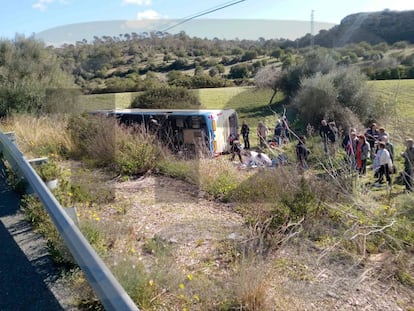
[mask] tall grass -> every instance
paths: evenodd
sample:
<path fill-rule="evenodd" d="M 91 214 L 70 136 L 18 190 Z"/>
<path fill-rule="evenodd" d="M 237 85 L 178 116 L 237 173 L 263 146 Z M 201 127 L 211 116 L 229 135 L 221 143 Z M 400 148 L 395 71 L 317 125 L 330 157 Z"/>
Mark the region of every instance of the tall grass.
<path fill-rule="evenodd" d="M 104 167 L 110 170 L 116 174 L 127 175 L 141 175 L 153 169 L 162 157 L 163 151 L 168 152 L 158 142 L 155 136 L 147 132 L 145 128 L 141 126 L 131 127 L 126 127 L 119 124 L 115 119 L 99 116 L 82 115 L 80 116 L 73 116 L 69 121 L 68 128 L 73 144 L 73 155 L 96 167 Z"/>
<path fill-rule="evenodd" d="M 19 148 L 25 155 L 35 157 L 48 156 L 52 154 L 66 157 L 72 148 L 72 141 L 66 129 L 67 123 L 67 117 L 63 115 L 51 115 L 35 117 L 34 115 L 19 114 L 1 121 L 1 127 L 3 131 L 14 131 L 17 137 L 17 141 Z"/>

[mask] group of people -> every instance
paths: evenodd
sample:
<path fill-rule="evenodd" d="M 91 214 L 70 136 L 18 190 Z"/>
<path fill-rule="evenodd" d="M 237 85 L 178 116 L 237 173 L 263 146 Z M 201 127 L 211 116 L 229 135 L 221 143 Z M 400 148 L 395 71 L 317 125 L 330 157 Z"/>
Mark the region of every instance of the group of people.
<path fill-rule="evenodd" d="M 259 146 L 261 149 L 266 148 L 269 146 L 273 147 L 276 146 L 280 146 L 284 143 L 289 142 L 289 131 L 288 122 L 286 116 L 283 116 L 282 119 L 278 119 L 275 126 L 273 133 L 274 134 L 268 142 L 269 130 L 266 126 L 263 121 L 259 122 L 256 132 L 259 142 Z M 244 145 L 244 149 L 249 150 L 250 148 L 250 139 L 249 137 L 250 133 L 250 129 L 248 125 L 243 121 L 240 132 L 242 136 Z"/>
<path fill-rule="evenodd" d="M 371 161 L 375 178 L 375 186 L 380 187 L 385 181 L 388 188 L 391 187 L 391 174 L 395 173 L 394 156 L 394 146 L 390 141 L 389 136 L 384 127 L 377 127 L 377 123 L 372 123 L 370 127 L 363 132 L 357 133 L 357 129 L 351 129 L 347 135 L 342 139 L 342 145 L 347 155 L 350 165 L 354 169 L 361 175 L 366 175 L 368 162 Z M 259 151 L 252 151 L 249 138 L 250 130 L 247 124 L 244 121 L 241 128 L 241 134 L 243 138 L 244 149 L 236 134 L 231 141 L 231 150 L 232 154 L 231 161 L 238 155 L 240 162 L 248 166 L 272 166 L 274 163 L 266 154 Z M 275 143 L 278 147 L 289 140 L 289 129 L 286 118 L 284 117 L 278 120 L 274 129 L 274 136 L 269 142 L 267 139 L 269 129 L 265 126 L 263 122 L 259 122 L 257 129 L 260 150 Z M 322 120 L 319 132 L 323 146 L 325 152 L 330 155 L 335 155 L 336 148 L 339 138 L 339 132 L 334 121 L 330 121 Z M 402 174 L 406 190 L 413 191 L 414 168 L 414 140 L 409 137 L 406 141 L 406 150 L 399 155 L 404 159 L 404 170 Z M 308 169 L 308 157 L 310 152 L 306 145 L 306 136 L 299 136 L 296 148 L 296 155 L 298 167 L 304 170 Z M 314 129 L 308 125 L 307 132 L 313 133 Z M 247 158 L 243 162 L 243 156 Z"/>
<path fill-rule="evenodd" d="M 255 151 L 251 150 L 250 139 L 250 128 L 243 120 L 240 132 L 243 140 L 243 147 L 237 133 L 230 133 L 229 141 L 231 148 L 231 162 L 237 156 L 242 164 L 244 164 L 249 167 L 266 166 L 272 166 L 283 165 L 287 163 L 287 159 L 282 154 L 272 160 L 267 154 L 260 151 Z M 289 140 L 289 132 L 287 119 L 284 115 L 283 118 L 277 120 L 274 131 L 274 136 L 268 141 L 269 130 L 262 121 L 259 121 L 256 133 L 259 141 L 258 148 L 262 150 L 270 146 L 280 145 Z M 247 161 L 242 161 L 244 156 Z"/>
<path fill-rule="evenodd" d="M 348 135 L 345 136 L 342 142 L 342 146 L 345 150 L 349 160 L 351 167 L 358 171 L 360 175 L 366 175 L 367 167 L 367 161 L 371 160 L 375 178 L 376 178 L 374 185 L 379 187 L 383 184 L 385 180 L 389 189 L 391 186 L 391 174 L 396 172 L 394 161 L 395 157 L 393 144 L 390 141 L 389 136 L 384 127 L 377 128 L 377 123 L 372 123 L 370 127 L 363 133 L 357 134 L 356 129 L 351 129 Z M 414 162 L 414 156 L 413 139 L 409 138 L 406 141 L 406 149 L 401 155 L 404 159 L 404 170 L 402 174 L 406 190 L 413 191 L 412 185 Z"/>
<path fill-rule="evenodd" d="M 237 155 L 239 159 L 240 163 L 244 164 L 249 167 L 266 166 L 272 166 L 272 161 L 269 156 L 264 153 L 257 151 L 250 150 L 250 145 L 247 136 L 247 144 L 248 148 L 243 148 L 237 134 L 230 134 L 229 142 L 231 147 L 231 153 L 232 155 L 230 160 L 233 161 Z M 243 155 L 247 159 L 243 162 Z M 244 142 L 246 147 L 246 139 Z M 243 131 L 243 125 L 242 128 Z"/>

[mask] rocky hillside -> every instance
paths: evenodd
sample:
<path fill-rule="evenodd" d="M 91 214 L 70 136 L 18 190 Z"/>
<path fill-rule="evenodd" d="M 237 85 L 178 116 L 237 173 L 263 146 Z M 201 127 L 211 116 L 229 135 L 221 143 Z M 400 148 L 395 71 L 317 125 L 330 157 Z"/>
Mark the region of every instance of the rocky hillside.
<path fill-rule="evenodd" d="M 315 44 L 327 47 L 339 47 L 351 43 L 356 43 L 364 41 L 374 45 L 383 42 L 390 44 L 400 41 L 414 42 L 414 11 L 395 11 L 383 10 L 385 11 L 370 13 L 358 13 L 347 16 L 342 20 L 340 24 L 327 31 L 322 30 L 314 39 Z"/>

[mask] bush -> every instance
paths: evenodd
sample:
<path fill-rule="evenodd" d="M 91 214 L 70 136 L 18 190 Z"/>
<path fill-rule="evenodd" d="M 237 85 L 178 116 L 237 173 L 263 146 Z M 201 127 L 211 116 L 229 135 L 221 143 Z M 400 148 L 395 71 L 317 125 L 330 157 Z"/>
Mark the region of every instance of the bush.
<path fill-rule="evenodd" d="M 293 102 L 295 106 L 300 112 L 299 116 L 303 124 L 319 124 L 322 119 L 326 118 L 335 120 L 338 127 L 348 128 L 358 126 L 353 122 L 360 120 L 364 120 L 370 116 L 374 118 L 380 115 L 382 110 L 377 105 L 376 99 L 372 92 L 367 88 L 365 76 L 353 69 L 336 70 L 324 75 L 319 73 L 310 78 L 306 78 L 301 81 L 301 86 Z"/>
<path fill-rule="evenodd" d="M 41 164 L 36 167 L 36 170 L 41 179 L 45 182 L 50 181 L 56 179 L 60 176 L 61 172 L 60 168 L 58 166 L 55 162 L 51 161 Z"/>
<path fill-rule="evenodd" d="M 196 96 L 188 90 L 184 88 L 178 87 L 162 87 L 160 88 L 153 88 L 149 90 L 144 92 L 140 95 L 135 98 L 131 104 L 132 109 L 133 108 L 164 109 L 178 109 L 191 108 L 198 109 L 201 103 L 198 100 Z"/>
<path fill-rule="evenodd" d="M 105 167 L 115 174 L 130 175 L 140 175 L 155 168 L 156 164 L 162 155 L 161 148 L 154 136 L 146 132 L 145 128 L 137 126 L 126 127 L 119 125 L 115 119 L 100 116 L 83 115 L 72 117 L 68 126 L 73 142 L 75 152 L 74 156 L 84 159 L 91 165 L 97 167 Z"/>

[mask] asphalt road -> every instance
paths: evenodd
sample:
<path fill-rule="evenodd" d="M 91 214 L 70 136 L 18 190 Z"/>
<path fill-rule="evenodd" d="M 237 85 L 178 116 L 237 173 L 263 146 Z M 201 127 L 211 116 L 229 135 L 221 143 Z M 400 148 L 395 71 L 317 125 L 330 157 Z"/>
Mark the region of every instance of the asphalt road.
<path fill-rule="evenodd" d="M 29 224 L 25 221 L 23 216 L 19 209 L 20 196 L 13 192 L 5 181 L 4 174 L 4 165 L 0 160 L 0 311 L 23 311 L 40 310 L 44 311 L 49 310 L 57 311 L 62 310 L 74 310 L 63 303 L 59 302 L 57 298 L 65 298 L 59 290 L 59 272 L 54 266 L 48 253 L 45 241 L 37 234 L 33 232 Z"/>

